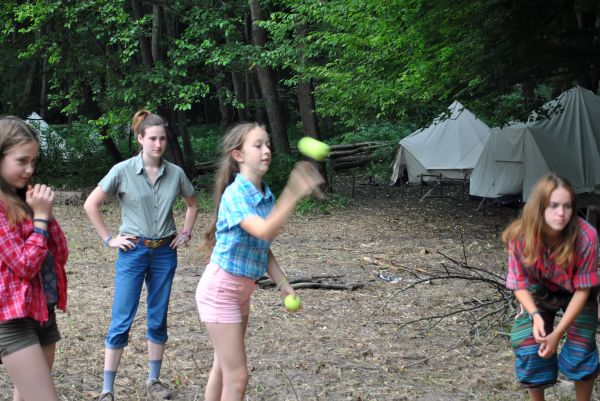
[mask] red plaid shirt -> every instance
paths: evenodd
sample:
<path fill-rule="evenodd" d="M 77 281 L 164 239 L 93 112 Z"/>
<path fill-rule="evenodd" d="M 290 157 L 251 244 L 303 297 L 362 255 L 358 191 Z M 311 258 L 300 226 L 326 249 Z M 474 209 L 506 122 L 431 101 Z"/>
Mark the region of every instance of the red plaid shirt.
<path fill-rule="evenodd" d="M 522 249 L 524 245 L 522 240 L 509 242 L 508 272 L 506 282 L 506 287 L 513 290 L 526 289 L 535 284 L 541 284 L 551 291 L 565 291 L 573 294 L 577 289 L 597 287 L 599 284 L 597 252 L 598 246 L 598 238 L 595 228 L 579 217 L 577 222 L 578 234 L 576 241 L 575 257 L 573 263 L 565 269 L 557 266 L 553 255 L 549 255 L 548 249 L 543 247 L 542 257 L 534 264 L 529 266 L 525 265 L 522 254 Z"/>
<path fill-rule="evenodd" d="M 66 273 L 64 269 L 68 256 L 67 240 L 60 226 L 56 220 L 51 221 L 48 228 L 49 238 L 33 231 L 34 227 L 31 219 L 25 219 L 14 227 L 10 226 L 1 203 L 0 206 L 0 322 L 25 317 L 29 317 L 41 322 L 48 321 L 48 310 L 40 270 L 48 250 L 53 254 L 57 281 L 57 289 L 58 295 L 57 308 L 66 311 L 67 285 Z"/>

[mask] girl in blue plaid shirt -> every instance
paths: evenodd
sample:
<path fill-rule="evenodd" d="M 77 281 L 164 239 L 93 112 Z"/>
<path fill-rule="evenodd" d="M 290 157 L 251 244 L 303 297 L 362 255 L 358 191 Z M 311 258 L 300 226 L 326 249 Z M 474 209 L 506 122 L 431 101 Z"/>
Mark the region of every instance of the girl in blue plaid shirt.
<path fill-rule="evenodd" d="M 276 204 L 272 191 L 263 180 L 271 161 L 270 139 L 264 128 L 256 123 L 244 123 L 234 127 L 227 132 L 223 140 L 223 155 L 215 181 L 216 214 L 213 222 L 205 235 L 205 247 L 212 250 L 209 263 L 197 287 L 196 299 L 201 321 L 205 324 L 214 348 L 214 361 L 205 392 L 205 401 L 242 401 L 248 380 L 244 339 L 248 322 L 250 297 L 256 286 L 256 281 L 267 273 L 280 289 L 282 297 L 295 293 L 269 247 L 293 211 L 298 201 L 316 191 L 324 181 L 314 166 L 307 162 L 299 162 L 291 172 L 288 182 Z"/>

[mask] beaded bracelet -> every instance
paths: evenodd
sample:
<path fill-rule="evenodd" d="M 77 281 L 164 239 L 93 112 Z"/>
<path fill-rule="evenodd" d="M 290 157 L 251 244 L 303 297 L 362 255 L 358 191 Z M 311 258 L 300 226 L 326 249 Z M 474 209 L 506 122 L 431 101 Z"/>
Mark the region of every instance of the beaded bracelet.
<path fill-rule="evenodd" d="M 43 235 L 44 237 L 48 237 L 49 235 L 47 231 L 39 227 L 34 227 L 34 232 Z"/>

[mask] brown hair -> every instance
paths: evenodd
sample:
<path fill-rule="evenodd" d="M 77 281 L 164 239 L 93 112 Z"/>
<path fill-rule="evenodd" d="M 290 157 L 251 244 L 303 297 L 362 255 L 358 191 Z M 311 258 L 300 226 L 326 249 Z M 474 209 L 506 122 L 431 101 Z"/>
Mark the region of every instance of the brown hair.
<path fill-rule="evenodd" d="M 15 147 L 26 143 L 33 142 L 39 145 L 38 133 L 35 128 L 18 118 L 13 116 L 0 117 L 0 161 L 4 158 L 7 153 Z M 31 210 L 25 201 L 25 195 L 27 188 L 18 189 L 16 194 L 12 191 L 6 182 L 0 177 L 0 201 L 3 205 L 8 220 L 11 225 L 14 225 L 23 219 L 31 216 Z"/>
<path fill-rule="evenodd" d="M 228 185 L 234 181 L 236 175 L 239 171 L 239 165 L 232 156 L 232 151 L 241 149 L 249 132 L 256 128 L 266 129 L 254 121 L 250 123 L 241 123 L 230 128 L 225 134 L 221 143 L 221 156 L 215 178 L 214 193 L 215 213 L 209 229 L 205 232 L 201 246 L 201 250 L 211 251 L 214 246 L 216 240 L 215 236 L 218 213 L 222 195 Z"/>
<path fill-rule="evenodd" d="M 562 231 L 557 245 L 552 251 L 555 256 L 558 265 L 565 268 L 571 264 L 574 258 L 576 240 L 578 232 L 574 190 L 569 182 L 555 174 L 551 173 L 544 176 L 537 182 L 529 199 L 521 212 L 521 216 L 511 223 L 504 231 L 502 235 L 502 241 L 509 246 L 510 241 L 521 240 L 524 245 L 523 250 L 524 262 L 529 265 L 536 263 L 542 255 L 544 218 L 545 211 L 549 204 L 550 197 L 553 191 L 558 188 L 565 188 L 570 194 L 573 212 L 570 220 Z"/>
<path fill-rule="evenodd" d="M 132 119 L 131 126 L 132 130 L 135 134 L 144 137 L 146 128 L 154 126 L 162 126 L 166 128 L 168 124 L 162 117 L 156 114 L 152 113 L 146 109 L 139 109 L 134 115 Z"/>

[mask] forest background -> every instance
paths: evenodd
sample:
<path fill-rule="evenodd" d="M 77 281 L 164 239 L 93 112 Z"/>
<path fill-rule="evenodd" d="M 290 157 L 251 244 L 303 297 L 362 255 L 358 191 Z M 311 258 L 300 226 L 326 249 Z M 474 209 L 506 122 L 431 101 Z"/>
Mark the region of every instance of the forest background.
<path fill-rule="evenodd" d="M 0 13 L 0 114 L 24 117 L 36 110 L 56 131 L 61 138 L 49 137 L 38 169 L 41 179 L 66 187 L 93 186 L 111 165 L 130 156 L 137 148 L 128 127 L 131 115 L 142 106 L 165 116 L 170 123 L 168 157 L 195 179 L 216 159 L 215 147 L 224 128 L 237 121 L 254 120 L 267 124 L 279 168 L 271 169 L 283 180 L 293 162 L 294 144 L 304 134 L 334 143 L 369 141 L 389 143 L 370 158 L 368 167 L 385 179 L 397 140 L 427 123 L 456 99 L 490 126 L 526 119 L 530 112 L 573 85 L 580 85 L 597 93 L 600 76 L 600 3 L 595 0 L 483 0 L 389 0 L 244 0 L 212 1 L 184 0 L 161 1 L 129 0 L 47 0 L 41 1 L 1 0 Z"/>

